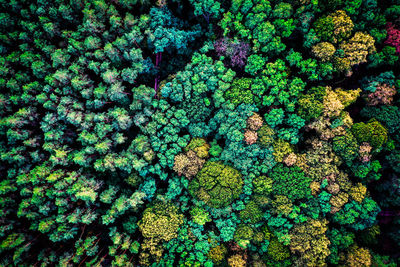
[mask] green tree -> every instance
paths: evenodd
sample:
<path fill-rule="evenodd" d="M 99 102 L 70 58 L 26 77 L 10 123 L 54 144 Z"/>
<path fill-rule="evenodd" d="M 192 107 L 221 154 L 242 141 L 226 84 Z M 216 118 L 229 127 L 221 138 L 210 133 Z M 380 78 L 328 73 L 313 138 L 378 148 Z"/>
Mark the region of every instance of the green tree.
<path fill-rule="evenodd" d="M 209 206 L 218 208 L 227 206 L 235 199 L 237 198 L 242 191 L 243 183 L 242 176 L 239 171 L 231 167 L 218 162 L 207 161 L 194 179 L 190 180 L 189 189 L 190 193 L 197 198 L 203 201 Z"/>
<path fill-rule="evenodd" d="M 388 133 L 386 128 L 380 123 L 375 119 L 372 119 L 366 123 L 362 122 L 354 124 L 351 130 L 353 134 L 356 138 L 359 143 L 366 142 L 370 144 L 374 149 L 380 149 L 387 141 L 387 135 Z"/>
<path fill-rule="evenodd" d="M 311 178 L 305 175 L 305 174 L 299 167 L 295 166 L 290 167 L 286 167 L 282 164 L 278 164 L 267 174 L 273 181 L 273 186 L 272 184 L 273 192 L 277 195 L 283 195 L 287 197 L 292 200 L 307 198 L 311 198 L 311 190 L 310 188 Z"/>
<path fill-rule="evenodd" d="M 142 219 L 138 223 L 139 229 L 144 237 L 152 240 L 156 242 L 164 241 L 168 241 L 173 238 L 177 237 L 177 232 L 179 227 L 183 222 L 183 215 L 179 213 L 178 209 L 173 205 L 169 203 L 156 202 L 151 206 L 147 208 L 143 213 Z"/>
<path fill-rule="evenodd" d="M 240 212 L 240 218 L 244 221 L 249 221 L 254 224 L 262 220 L 263 216 L 262 210 L 260 208 L 255 201 L 250 201 L 245 207 L 245 209 Z"/>
<path fill-rule="evenodd" d="M 314 27 L 318 35 L 323 41 L 327 41 L 333 43 L 338 43 L 350 37 L 354 26 L 353 22 L 349 16 L 348 16 L 344 10 L 338 10 L 328 15 L 324 16 L 320 18 L 314 23 Z"/>
<path fill-rule="evenodd" d="M 333 139 L 333 149 L 344 161 L 348 166 L 352 166 L 352 161 L 356 159 L 359 154 L 358 152 L 359 150 L 359 146 L 356 139 L 353 134 L 349 131 L 344 135 L 339 136 L 335 136 Z"/>

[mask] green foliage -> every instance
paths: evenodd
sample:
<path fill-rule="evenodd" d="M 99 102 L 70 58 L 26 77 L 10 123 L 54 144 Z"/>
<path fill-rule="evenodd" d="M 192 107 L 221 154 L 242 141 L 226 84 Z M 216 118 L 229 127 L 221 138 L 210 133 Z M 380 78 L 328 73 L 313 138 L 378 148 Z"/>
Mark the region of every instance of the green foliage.
<path fill-rule="evenodd" d="M 302 199 L 311 197 L 311 191 L 309 186 L 312 180 L 307 176 L 305 174 L 300 168 L 296 166 L 290 167 L 286 167 L 282 164 L 278 164 L 267 174 L 273 181 L 273 186 L 272 184 L 273 192 L 277 195 L 282 195 L 287 196 L 290 200 Z"/>
<path fill-rule="evenodd" d="M 280 109 L 273 109 L 267 114 L 264 117 L 267 124 L 273 127 L 275 127 L 280 124 L 282 124 L 284 116 L 284 112 L 283 109 L 279 108 Z"/>
<path fill-rule="evenodd" d="M 361 243 L 368 246 L 369 245 L 373 245 L 378 243 L 378 239 L 381 232 L 379 226 L 377 225 L 375 225 L 371 227 L 364 230 L 360 235 Z"/>
<path fill-rule="evenodd" d="M 222 151 L 222 149 L 218 144 L 215 139 L 214 141 L 210 143 L 211 146 L 209 152 L 210 155 L 215 157 L 220 155 Z"/>
<path fill-rule="evenodd" d="M 236 230 L 235 233 L 234 238 L 235 242 L 241 246 L 241 247 L 246 248 L 248 245 L 254 234 L 253 230 L 250 226 L 244 225 L 239 225 Z"/>
<path fill-rule="evenodd" d="M 251 41 L 255 51 L 259 51 L 273 55 L 278 54 L 283 51 L 286 47 L 282 42 L 282 38 L 286 38 L 291 35 L 295 26 L 293 18 L 291 18 L 292 8 L 290 4 L 286 3 L 277 5 L 274 9 L 269 2 L 257 1 L 236 1 L 231 7 L 229 11 L 224 14 L 222 19 L 219 24 L 224 31 L 224 36 L 232 33 L 236 34 L 239 38 L 245 38 Z"/>
<path fill-rule="evenodd" d="M 236 170 L 219 162 L 207 161 L 203 167 L 189 185 L 189 190 L 193 196 L 203 201 L 209 206 L 218 208 L 227 206 L 235 199 L 238 197 L 242 190 L 243 184 L 242 175 Z"/>
<path fill-rule="evenodd" d="M 285 157 L 292 152 L 292 148 L 289 143 L 286 142 L 281 139 L 279 139 L 275 141 L 273 146 L 274 150 L 273 154 L 276 162 L 282 162 Z"/>
<path fill-rule="evenodd" d="M 308 91 L 308 93 L 303 95 L 299 98 L 298 104 L 299 104 L 298 114 L 307 121 L 318 118 L 322 114 L 324 107 L 323 103 L 324 97 L 326 93 L 325 87 L 320 86 L 322 87 L 315 87 Z"/>
<path fill-rule="evenodd" d="M 190 0 L 190 2 L 194 7 L 194 13 L 196 16 L 203 15 L 205 19 L 209 22 L 210 17 L 213 18 L 218 18 L 221 12 L 222 13 L 223 12 L 223 8 L 221 8 L 221 5 L 219 1 L 205 0 Z"/>
<path fill-rule="evenodd" d="M 387 141 L 387 135 L 388 133 L 385 127 L 375 119 L 373 119 L 366 123 L 362 122 L 354 124 L 351 130 L 353 134 L 356 138 L 359 143 L 366 142 L 370 144 L 374 149 L 380 149 Z"/>
<path fill-rule="evenodd" d="M 369 214 L 379 214 L 380 209 L 376 202 L 370 198 L 366 198 L 360 203 L 353 201 L 345 205 L 339 212 L 335 213 L 333 217 L 334 221 L 342 225 L 345 225 L 355 230 L 363 230 L 370 227 L 376 223 L 376 216 L 369 216 Z"/>
<path fill-rule="evenodd" d="M 340 259 L 339 254 L 340 252 L 344 251 L 353 244 L 355 236 L 354 233 L 349 232 L 342 228 L 340 229 L 333 228 L 333 229 L 328 232 L 328 236 L 330 241 L 331 241 L 330 248 L 331 254 L 328 258 L 331 263 L 334 264 L 338 264 Z"/>
<path fill-rule="evenodd" d="M 277 262 L 282 261 L 290 257 L 290 252 L 288 248 L 281 243 L 280 243 L 276 237 L 272 237 L 274 238 L 271 238 L 268 248 L 267 255 L 275 261 Z"/>
<path fill-rule="evenodd" d="M 177 232 L 179 227 L 183 222 L 183 215 L 179 213 L 177 208 L 171 204 L 158 202 L 151 205 L 153 206 L 147 208 L 143 213 L 143 217 L 138 223 L 139 228 L 142 234 L 146 238 L 151 239 L 156 242 L 163 241 L 168 241 L 177 236 Z"/>
<path fill-rule="evenodd" d="M 374 254 L 373 252 L 372 256 L 373 256 L 372 260 L 372 264 L 371 266 L 375 267 L 380 266 L 391 267 L 395 267 L 396 265 L 396 264 L 393 259 L 390 258 L 390 256 L 386 256 L 378 254 Z"/>
<path fill-rule="evenodd" d="M 271 193 L 273 189 L 273 185 L 274 181 L 270 178 L 265 176 L 259 176 L 253 180 L 254 193 L 263 195 L 267 195 Z"/>
<path fill-rule="evenodd" d="M 211 219 L 209 213 L 205 210 L 201 208 L 197 207 L 194 207 L 190 212 L 194 222 L 200 225 L 203 225 L 208 222 L 211 222 Z"/>
<path fill-rule="evenodd" d="M 240 218 L 244 221 L 248 221 L 254 224 L 262 220 L 263 216 L 263 214 L 260 208 L 255 201 L 251 201 L 246 205 L 245 209 L 240 212 Z"/>
<path fill-rule="evenodd" d="M 348 166 L 351 166 L 353 161 L 358 155 L 359 146 L 356 139 L 351 132 L 347 132 L 345 135 L 339 136 L 334 137 L 333 142 L 333 149 L 343 160 Z"/>
<path fill-rule="evenodd" d="M 260 100 L 252 91 L 252 79 L 246 78 L 242 78 L 240 79 L 235 79 L 232 84 L 231 88 L 227 91 L 225 93 L 225 99 L 229 100 L 232 103 L 236 106 L 242 103 L 249 104 L 254 104 L 258 105 L 260 104 Z"/>
<path fill-rule="evenodd" d="M 177 73 L 175 78 L 170 82 L 163 86 L 161 92 L 163 97 L 167 97 L 176 102 L 180 102 L 186 99 L 197 96 L 203 96 L 208 92 L 213 92 L 219 89 L 228 89 L 235 75 L 235 73 L 231 70 L 226 69 L 221 61 L 213 61 L 213 59 L 203 54 L 195 53 L 193 56 L 190 64 L 186 66 L 185 70 Z M 218 106 L 218 102 L 216 98 L 215 105 Z"/>
<path fill-rule="evenodd" d="M 152 8 L 150 11 L 150 16 L 151 18 L 149 22 L 149 29 L 152 33 L 149 34 L 148 38 L 148 42 L 150 45 L 150 47 L 154 47 L 156 53 L 163 52 L 166 50 L 176 49 L 179 53 L 187 48 L 188 42 L 194 41 L 195 37 L 197 37 L 200 33 L 198 27 L 194 27 L 192 31 L 187 31 L 179 29 L 183 24 L 180 20 L 173 16 L 171 12 L 167 9 L 161 8 Z"/>
<path fill-rule="evenodd" d="M 249 56 L 247 64 L 245 68 L 245 71 L 250 74 L 252 75 L 256 75 L 259 71 L 261 71 L 266 63 L 266 58 L 263 58 L 262 56 L 255 54 L 250 56 Z"/>
<path fill-rule="evenodd" d="M 31 229 L 35 229 L 42 233 L 46 233 L 53 242 L 71 239 L 77 235 L 76 224 L 90 224 L 96 219 L 97 215 L 89 209 L 84 210 L 79 207 L 79 202 L 84 202 L 89 208 L 96 200 L 98 195 L 97 191 L 99 183 L 76 172 L 67 172 L 60 170 L 54 170 L 46 163 L 35 168 L 30 173 L 19 175 L 16 180 L 17 185 L 26 185 L 25 190 L 21 191 L 21 196 L 23 199 L 19 205 L 18 216 L 24 218 L 30 221 Z M 49 207 L 35 210 L 35 207 Z M 54 189 L 46 192 L 49 187 Z M 69 209 L 69 213 L 65 212 Z"/>
<path fill-rule="evenodd" d="M 342 10 L 338 10 L 328 15 L 319 18 L 314 24 L 315 29 L 319 37 L 324 41 L 328 41 L 332 43 L 337 43 L 342 41 L 345 39 L 349 38 L 354 26 L 354 25 L 351 19 L 346 13 L 346 12 Z"/>
<path fill-rule="evenodd" d="M 290 0 L 239 0 L 229 1 L 211 0 L 25 1 L 0 1 L 0 266 L 321 266 L 396 266 L 395 252 L 399 250 L 399 220 L 395 217 L 400 203 L 400 139 L 398 19 L 400 12 L 399 1 Z M 375 253 L 383 246 L 388 257 Z"/>

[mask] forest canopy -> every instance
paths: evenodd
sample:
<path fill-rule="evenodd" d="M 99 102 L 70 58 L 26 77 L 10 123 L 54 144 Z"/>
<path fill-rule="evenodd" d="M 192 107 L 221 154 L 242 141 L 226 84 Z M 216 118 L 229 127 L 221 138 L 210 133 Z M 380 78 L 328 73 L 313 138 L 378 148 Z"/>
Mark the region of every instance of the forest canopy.
<path fill-rule="evenodd" d="M 228 266 L 233 267 L 256 266 L 382 266 L 393 267 L 400 264 L 400 0 L 395 0 L 84 0 L 0 0 L 0 266 Z"/>

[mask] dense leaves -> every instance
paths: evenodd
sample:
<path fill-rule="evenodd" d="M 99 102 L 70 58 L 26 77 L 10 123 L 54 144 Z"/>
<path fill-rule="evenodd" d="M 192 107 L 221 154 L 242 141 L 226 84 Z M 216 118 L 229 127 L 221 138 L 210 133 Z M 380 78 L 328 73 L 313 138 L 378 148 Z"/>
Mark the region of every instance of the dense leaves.
<path fill-rule="evenodd" d="M 0 266 L 340 266 L 398 266 L 400 243 L 400 101 L 398 93 L 400 89 L 400 2 L 395 0 L 320 0 L 182 0 L 92 0 L 0 1 Z"/>

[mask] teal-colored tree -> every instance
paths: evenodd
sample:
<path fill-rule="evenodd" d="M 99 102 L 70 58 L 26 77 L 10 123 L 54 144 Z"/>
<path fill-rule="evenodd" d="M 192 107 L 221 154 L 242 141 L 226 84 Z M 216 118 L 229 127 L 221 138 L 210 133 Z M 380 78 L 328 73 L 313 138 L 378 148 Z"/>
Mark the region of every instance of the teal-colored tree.
<path fill-rule="evenodd" d="M 150 13 L 149 28 L 146 33 L 148 36 L 148 42 L 149 46 L 154 48 L 155 53 L 174 50 L 179 53 L 184 53 L 187 48 L 189 43 L 194 41 L 196 37 L 200 35 L 200 30 L 198 26 L 193 28 L 194 29 L 186 30 L 184 29 L 185 23 L 177 18 L 166 8 L 151 8 Z"/>
<path fill-rule="evenodd" d="M 207 0 L 190 0 L 190 3 L 193 5 L 194 9 L 194 14 L 197 16 L 203 16 L 205 20 L 206 20 L 208 24 L 210 22 L 210 18 L 218 18 L 223 11 L 224 11 L 219 1 Z"/>
<path fill-rule="evenodd" d="M 338 212 L 334 214 L 333 219 L 336 223 L 338 223 L 347 227 L 358 231 L 363 230 L 376 224 L 376 217 L 380 210 L 380 209 L 376 202 L 367 196 L 360 204 L 356 201 L 352 201 L 345 205 L 343 209 Z"/>

